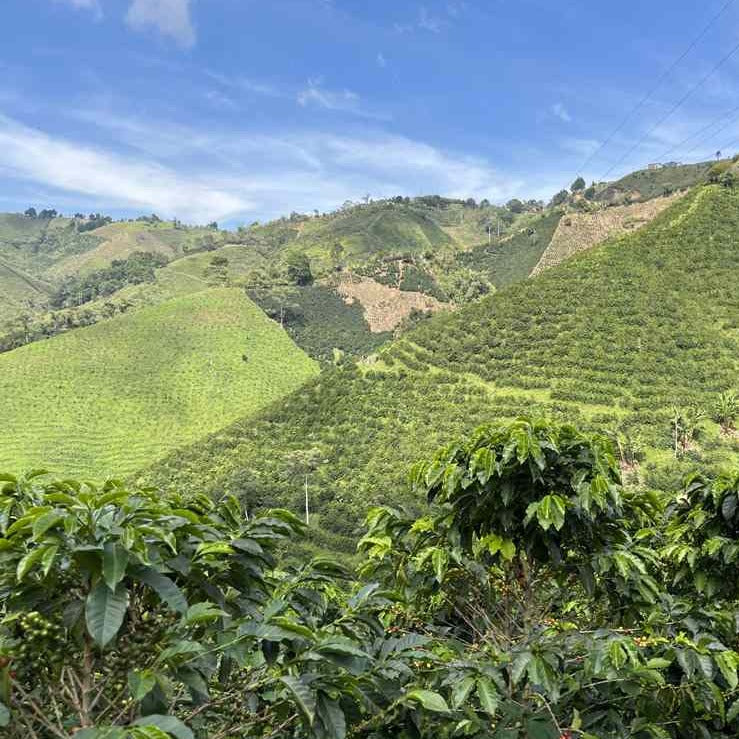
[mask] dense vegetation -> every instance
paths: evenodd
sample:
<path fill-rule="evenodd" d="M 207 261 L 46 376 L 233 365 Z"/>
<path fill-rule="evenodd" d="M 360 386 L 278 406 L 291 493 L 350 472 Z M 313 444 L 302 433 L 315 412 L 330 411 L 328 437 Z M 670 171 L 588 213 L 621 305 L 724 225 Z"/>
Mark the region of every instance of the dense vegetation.
<path fill-rule="evenodd" d="M 734 287 L 739 261 L 734 235 L 739 229 L 739 193 L 711 186 L 684 198 L 643 230 L 583 254 L 531 280 L 499 291 L 496 295 L 451 314 L 437 316 L 389 347 L 374 365 L 351 366 L 328 371 L 261 416 L 246 419 L 160 463 L 146 478 L 180 490 L 227 490 L 245 497 L 251 504 L 302 509 L 302 486 L 283 460 L 287 453 L 317 449 L 326 461 L 309 470 L 310 490 L 316 533 L 332 547 L 350 548 L 364 510 L 388 498 L 412 500 L 402 487 L 403 469 L 426 451 L 490 418 L 512 418 L 525 411 L 574 420 L 587 428 L 606 428 L 617 437 L 625 465 L 657 487 L 670 488 L 693 463 L 715 468 L 737 457 L 737 438 L 722 431 L 709 417 L 723 392 L 737 389 L 739 303 Z M 690 439 L 675 450 L 675 405 L 688 419 L 700 410 L 706 417 L 688 425 Z"/>
<path fill-rule="evenodd" d="M 155 281 L 155 269 L 165 265 L 168 260 L 160 254 L 143 252 L 135 252 L 125 259 L 112 261 L 110 266 L 87 275 L 67 277 L 50 297 L 49 303 L 52 308 L 60 308 L 78 306 L 101 297 L 109 296 L 126 285 Z"/>
<path fill-rule="evenodd" d="M 362 306 L 357 303 L 348 304 L 329 286 L 313 284 L 305 287 L 292 286 L 247 290 L 249 297 L 262 308 L 268 316 L 278 323 L 282 324 L 296 344 L 310 356 L 324 363 L 335 361 L 335 349 L 351 356 L 360 357 L 369 355 L 391 337 L 386 333 L 371 333 L 363 314 Z"/>
<path fill-rule="evenodd" d="M 0 465 L 26 469 L 46 464 L 59 473 L 82 475 L 127 474 L 185 443 L 189 443 L 246 414 L 253 413 L 293 390 L 317 373 L 317 366 L 237 288 L 213 288 L 163 302 L 0 355 Z"/>
<path fill-rule="evenodd" d="M 530 222 L 523 230 L 498 243 L 483 244 L 468 252 L 460 254 L 459 261 L 463 264 L 485 273 L 490 281 L 499 288 L 527 278 L 537 264 L 552 238 L 562 217 L 562 211 L 554 210 Z"/>
<path fill-rule="evenodd" d="M 617 455 L 607 438 L 582 434 L 572 426 L 520 419 L 508 425 L 486 426 L 413 467 L 409 481 L 427 503 L 419 517 L 392 506 L 372 509 L 359 548 L 364 562 L 358 575 L 323 556 L 290 566 L 279 555 L 296 544 L 305 526 L 290 513 L 274 509 L 254 518 L 232 496 L 166 495 L 153 489 L 130 490 L 114 480 L 99 488 L 71 481 L 45 482 L 42 472 L 20 479 L 5 475 L 0 498 L 0 724 L 9 737 L 104 739 L 200 739 L 265 737 L 303 739 L 694 739 L 729 739 L 739 732 L 739 641 L 736 628 L 739 474 L 687 479 L 684 488 L 665 496 L 623 488 Z"/>

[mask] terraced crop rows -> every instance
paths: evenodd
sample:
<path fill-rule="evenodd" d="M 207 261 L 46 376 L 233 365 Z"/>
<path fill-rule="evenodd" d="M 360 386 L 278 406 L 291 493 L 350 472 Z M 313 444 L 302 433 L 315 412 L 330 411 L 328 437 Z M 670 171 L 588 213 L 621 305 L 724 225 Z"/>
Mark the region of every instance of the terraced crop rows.
<path fill-rule="evenodd" d="M 284 396 L 318 371 L 316 365 L 239 290 L 222 288 L 202 291 L 0 355 L 0 468 L 18 471 L 39 465 L 50 466 L 59 473 L 100 477 L 110 474 L 125 475 L 181 445 L 189 443 Z"/>

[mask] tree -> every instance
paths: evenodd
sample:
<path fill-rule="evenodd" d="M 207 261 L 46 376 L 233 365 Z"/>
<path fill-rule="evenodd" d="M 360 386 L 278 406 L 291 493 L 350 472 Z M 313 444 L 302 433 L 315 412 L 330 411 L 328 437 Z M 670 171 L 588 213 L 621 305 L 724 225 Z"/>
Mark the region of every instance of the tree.
<path fill-rule="evenodd" d="M 552 198 L 551 205 L 552 207 L 556 207 L 564 204 L 568 202 L 569 198 L 569 194 L 567 190 L 561 190 Z"/>
<path fill-rule="evenodd" d="M 438 278 L 439 284 L 450 301 L 458 305 L 463 305 L 476 301 L 488 294 L 495 291 L 495 287 L 483 274 L 466 267 L 461 267 L 456 269 L 447 270 Z"/>
<path fill-rule="evenodd" d="M 673 438 L 673 447 L 674 455 L 677 459 L 690 450 L 701 429 L 701 425 L 707 414 L 701 409 L 694 407 L 682 407 L 673 406 L 671 422 Z"/>
<path fill-rule="evenodd" d="M 519 214 L 523 212 L 524 206 L 522 202 L 518 199 L 514 198 L 506 203 L 506 208 L 512 213 Z"/>
<path fill-rule="evenodd" d="M 37 216 L 37 212 L 35 208 L 33 207 L 29 207 L 24 213 L 24 215 L 28 218 L 34 218 L 34 220 Z"/>
<path fill-rule="evenodd" d="M 732 170 L 728 170 L 722 174 L 719 180 L 721 185 L 727 188 L 732 189 L 736 186 L 737 180 L 737 176 Z"/>
<path fill-rule="evenodd" d="M 574 193 L 583 191 L 586 187 L 586 183 L 583 177 L 579 176 L 572 184 L 570 190 Z"/>
<path fill-rule="evenodd" d="M 286 260 L 287 278 L 293 283 L 299 286 L 306 286 L 312 284 L 313 280 L 313 276 L 309 259 L 303 252 L 293 251 L 287 254 Z"/>
<path fill-rule="evenodd" d="M 340 270 L 342 266 L 342 260 L 345 250 L 342 244 L 337 241 L 331 246 L 330 251 L 330 256 L 335 270 Z"/>
<path fill-rule="evenodd" d="M 728 434 L 734 430 L 736 421 L 739 416 L 739 398 L 735 392 L 727 391 L 720 394 L 715 406 L 713 414 L 713 420 L 720 425 L 723 433 Z"/>

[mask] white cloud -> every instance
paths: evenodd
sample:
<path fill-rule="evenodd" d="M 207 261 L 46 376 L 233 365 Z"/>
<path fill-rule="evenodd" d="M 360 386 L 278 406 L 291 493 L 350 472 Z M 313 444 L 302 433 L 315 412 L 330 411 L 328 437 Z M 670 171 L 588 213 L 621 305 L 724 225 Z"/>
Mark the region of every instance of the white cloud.
<path fill-rule="evenodd" d="M 56 0 L 54 1 L 70 5 L 74 8 L 79 9 L 84 9 L 93 11 L 98 18 L 102 16 L 102 9 L 98 0 Z"/>
<path fill-rule="evenodd" d="M 250 209 L 254 204 L 244 197 L 203 178 L 186 173 L 179 173 L 150 160 L 137 160 L 50 136 L 0 114 L 0 169 L 6 179 L 10 177 L 59 190 L 65 193 L 75 193 L 97 202 L 107 203 L 111 207 L 123 207 L 153 210 L 167 216 L 175 215 L 199 222 L 222 218 Z"/>
<path fill-rule="evenodd" d="M 190 13 L 190 0 L 133 0 L 125 18 L 129 26 L 135 30 L 144 30 L 151 27 L 158 29 L 163 35 L 173 37 L 182 47 L 189 48 L 195 45 L 196 36 Z"/>
<path fill-rule="evenodd" d="M 377 55 L 376 59 L 378 66 L 382 68 L 386 68 L 388 63 L 386 58 L 382 52 L 381 52 Z"/>
<path fill-rule="evenodd" d="M 64 208 L 134 213 L 152 211 L 198 223 L 214 220 L 233 223 L 275 217 L 293 211 L 332 210 L 348 199 L 357 199 L 369 192 L 375 197 L 428 194 L 506 201 L 512 197 L 545 197 L 555 191 L 545 172 L 537 172 L 536 182 L 497 169 L 486 159 L 444 149 L 400 135 L 364 128 L 341 134 L 312 130 L 255 131 L 220 125 L 197 128 L 167 121 L 133 117 L 117 110 L 77 109 L 66 113 L 86 125 L 86 138 L 109 143 L 95 148 L 48 135 L 0 115 L 0 179 L 10 184 L 15 192 L 35 188 L 45 202 L 66 204 Z"/>
<path fill-rule="evenodd" d="M 360 100 L 359 95 L 349 90 L 337 91 L 333 91 L 322 88 L 321 84 L 321 80 L 310 79 L 307 87 L 298 93 L 297 100 L 301 106 L 315 105 L 329 110 L 352 111 L 356 109 Z"/>
<path fill-rule="evenodd" d="M 572 118 L 568 111 L 562 102 L 558 102 L 551 107 L 551 113 L 562 121 L 568 123 L 572 122 Z"/>
<path fill-rule="evenodd" d="M 368 110 L 361 105 L 361 98 L 357 93 L 346 89 L 337 91 L 328 89 L 323 86 L 321 79 L 309 79 L 307 87 L 298 92 L 296 99 L 299 105 L 303 107 L 317 107 L 325 110 L 342 112 L 365 118 L 380 120 L 387 120 L 388 116 Z"/>
<path fill-rule="evenodd" d="M 422 6 L 419 11 L 418 27 L 424 30 L 434 33 L 440 33 L 442 27 L 442 23 L 441 19 L 431 15 L 426 7 Z"/>

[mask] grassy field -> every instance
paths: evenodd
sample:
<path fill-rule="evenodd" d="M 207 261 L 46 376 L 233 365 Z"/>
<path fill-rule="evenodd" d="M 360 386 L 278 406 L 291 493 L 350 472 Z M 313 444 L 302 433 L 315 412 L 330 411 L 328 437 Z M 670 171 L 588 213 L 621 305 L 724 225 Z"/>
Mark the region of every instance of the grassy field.
<path fill-rule="evenodd" d="M 124 475 L 243 416 L 248 415 L 283 397 L 317 373 L 317 366 L 238 289 L 215 288 L 171 300 L 0 355 L 0 469 L 22 470 L 42 465 L 64 475 L 87 476 Z"/>
<path fill-rule="evenodd" d="M 644 229 L 581 254 L 531 280 L 517 283 L 474 305 L 433 318 L 383 351 L 377 363 L 327 371 L 268 412 L 235 424 L 204 441 L 162 461 L 143 478 L 184 489 L 227 490 L 247 497 L 252 506 L 282 504 L 300 509 L 300 487 L 289 473 L 289 452 L 316 448 L 327 461 L 309 475 L 317 536 L 330 547 L 349 547 L 366 507 L 379 502 L 414 503 L 400 493 L 408 465 L 450 439 L 482 423 L 526 412 L 570 420 L 588 428 L 609 429 L 629 437 L 645 456 L 638 474 L 650 486 L 670 485 L 695 465 L 713 468 L 739 458 L 739 439 L 720 436 L 716 425 L 706 421 L 694 449 L 678 462 L 671 457 L 671 405 L 695 406 L 709 413 L 722 390 L 739 389 L 739 302 L 734 288 L 739 267 L 736 234 L 739 230 L 739 193 L 715 187 L 699 189 L 667 210 Z"/>

